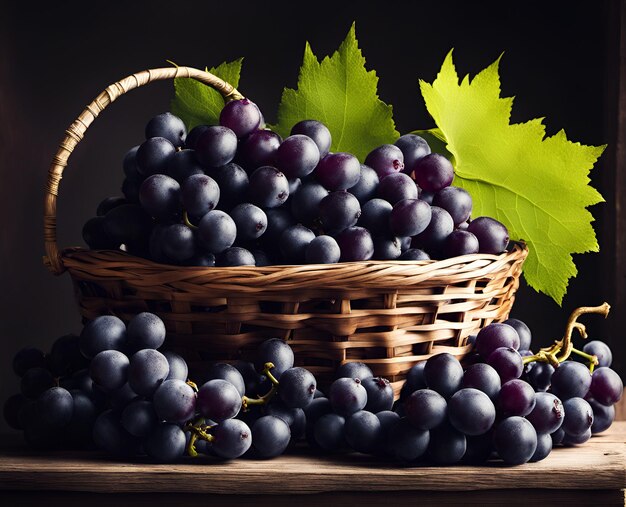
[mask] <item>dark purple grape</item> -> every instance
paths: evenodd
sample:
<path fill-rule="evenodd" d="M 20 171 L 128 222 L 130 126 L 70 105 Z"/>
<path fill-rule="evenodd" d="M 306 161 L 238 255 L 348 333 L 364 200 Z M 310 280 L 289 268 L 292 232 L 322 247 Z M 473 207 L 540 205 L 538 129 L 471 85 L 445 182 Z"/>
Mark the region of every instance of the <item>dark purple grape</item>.
<path fill-rule="evenodd" d="M 291 130 L 290 135 L 301 134 L 310 137 L 316 144 L 319 150 L 320 157 L 324 157 L 329 153 L 332 141 L 331 134 L 327 127 L 321 122 L 314 120 L 302 120 L 294 125 Z"/>
<path fill-rule="evenodd" d="M 268 253 L 262 250 L 258 249 L 251 250 L 251 252 L 255 259 L 255 265 L 258 267 L 263 267 L 272 265 L 274 263 Z"/>
<path fill-rule="evenodd" d="M 230 247 L 220 253 L 215 264 L 222 267 L 243 266 L 256 266 L 256 260 L 253 254 L 247 249 L 240 247 Z"/>
<path fill-rule="evenodd" d="M 124 197 L 118 196 L 114 196 L 112 197 L 108 197 L 101 201 L 98 206 L 96 210 L 96 214 L 98 217 L 102 217 L 112 209 L 125 204 L 128 204 L 128 202 Z"/>
<path fill-rule="evenodd" d="M 476 351 L 486 360 L 494 350 L 501 347 L 510 347 L 515 349 L 519 349 L 520 341 L 517 332 L 513 327 L 502 323 L 492 323 L 480 330 L 476 338 Z"/>
<path fill-rule="evenodd" d="M 404 158 L 404 162 L 405 166 L 403 170 L 406 174 L 411 174 L 413 171 L 416 163 L 425 156 L 431 153 L 430 145 L 420 136 L 413 134 L 405 134 L 398 139 L 394 144 L 402 151 Z"/>
<path fill-rule="evenodd" d="M 289 178 L 302 178 L 308 175 L 314 170 L 320 161 L 320 153 L 317 145 L 309 136 L 297 134 L 286 138 L 278 148 L 276 152 L 276 166 Z"/>
<path fill-rule="evenodd" d="M 392 409 L 394 398 L 394 391 L 389 380 L 381 377 L 369 377 L 361 380 L 363 386 L 367 392 L 367 403 L 364 409 L 375 414 L 382 411 L 388 411 Z"/>
<path fill-rule="evenodd" d="M 424 377 L 427 386 L 440 394 L 445 398 L 448 398 L 461 388 L 463 373 L 463 368 L 457 359 L 449 353 L 440 353 L 429 358 L 424 367 Z"/>
<path fill-rule="evenodd" d="M 588 354 L 597 356 L 599 362 L 598 366 L 603 367 L 610 367 L 612 362 L 612 354 L 611 350 L 607 344 L 598 340 L 594 340 L 585 344 L 582 350 Z"/>
<path fill-rule="evenodd" d="M 504 416 L 526 416 L 532 411 L 535 405 L 535 392 L 532 386 L 523 380 L 517 379 L 513 379 L 504 383 L 501 388 L 498 399 L 498 407 Z"/>
<path fill-rule="evenodd" d="M 159 419 L 155 411 L 153 403 L 147 400 L 137 398 L 129 403 L 124 409 L 121 414 L 121 426 L 132 435 L 138 437 L 146 437 L 151 433 L 158 423 Z"/>
<path fill-rule="evenodd" d="M 426 228 L 412 239 L 412 246 L 424 249 L 435 255 L 440 255 L 443 249 L 446 239 L 453 231 L 454 226 L 452 218 L 446 210 L 435 206 L 430 206 L 431 216 Z M 420 200 L 418 202 L 425 202 Z"/>
<path fill-rule="evenodd" d="M 221 379 L 229 382 L 236 387 L 241 396 L 246 395 L 245 382 L 243 376 L 235 366 L 225 363 L 217 363 L 212 365 L 202 377 L 202 383 L 215 379 Z M 254 375 L 258 377 L 258 373 L 254 372 Z"/>
<path fill-rule="evenodd" d="M 116 390 L 124 386 L 127 381 L 127 377 L 129 365 L 129 358 L 123 353 L 116 350 L 104 350 L 96 355 L 91 361 L 89 368 L 90 375 L 93 381 L 98 385 L 108 391 Z"/>
<path fill-rule="evenodd" d="M 182 184 L 181 191 L 182 204 L 185 210 L 190 216 L 201 217 L 216 207 L 220 198 L 220 189 L 216 181 L 212 178 L 204 174 L 195 174 L 187 178 Z"/>
<path fill-rule="evenodd" d="M 181 188 L 179 183 L 172 178 L 163 174 L 155 174 L 146 178 L 141 185 L 139 193 L 139 200 L 143 208 L 153 217 L 163 220 L 172 218 L 181 213 Z"/>
<path fill-rule="evenodd" d="M 176 151 L 176 147 L 168 140 L 162 137 L 156 137 L 145 140 L 138 148 L 135 158 L 139 174 L 144 177 L 156 174 L 165 174 L 171 157 Z"/>
<path fill-rule="evenodd" d="M 123 195 L 129 204 L 138 204 L 139 200 L 139 191 L 141 184 L 144 179 L 142 175 L 141 177 L 137 178 L 131 178 L 127 177 L 124 179 L 120 188 Z"/>
<path fill-rule="evenodd" d="M 262 372 L 266 363 L 271 362 L 275 366 L 270 369 L 270 373 L 279 381 L 282 373 L 288 369 L 293 367 L 294 363 L 294 353 L 290 346 L 282 340 L 278 338 L 272 338 L 261 343 L 257 349 L 256 356 L 255 366 L 258 372 Z"/>
<path fill-rule="evenodd" d="M 41 394 L 38 398 L 36 404 L 37 413 L 41 424 L 54 428 L 61 428 L 69 424 L 72 418 L 74 408 L 74 404 L 72 396 L 66 389 L 54 386 L 48 389 Z"/>
<path fill-rule="evenodd" d="M 590 427 L 585 432 L 575 435 L 564 432 L 563 441 L 562 440 L 563 445 L 568 446 L 578 445 L 583 444 L 591 438 L 592 434 Z"/>
<path fill-rule="evenodd" d="M 154 117 L 146 124 L 145 133 L 146 139 L 162 137 L 166 139 L 172 143 L 175 147 L 181 147 L 184 145 L 187 133 L 185 125 L 181 119 L 169 112 L 165 112 Z"/>
<path fill-rule="evenodd" d="M 17 376 L 22 377 L 29 369 L 38 367 L 41 368 L 46 368 L 46 360 L 44 354 L 40 349 L 33 347 L 26 347 L 19 350 L 13 358 L 12 366 L 14 371 Z"/>
<path fill-rule="evenodd" d="M 365 363 L 361 362 L 347 362 L 342 364 L 336 369 L 335 374 L 335 379 L 343 378 L 347 378 L 363 380 L 367 378 L 373 377 L 373 372 Z"/>
<path fill-rule="evenodd" d="M 374 244 L 370 232 L 366 229 L 362 227 L 348 227 L 339 234 L 336 239 L 341 251 L 341 261 L 345 262 L 362 261 L 371 259 L 374 252 Z"/>
<path fill-rule="evenodd" d="M 140 441 L 128 433 L 122 426 L 120 422 L 120 417 L 118 412 L 111 409 L 100 414 L 96 420 L 93 427 L 93 440 L 97 447 L 114 456 L 132 456 L 136 454 L 139 449 Z"/>
<path fill-rule="evenodd" d="M 492 401 L 495 401 L 501 388 L 501 381 L 496 369 L 485 363 L 477 363 L 468 367 L 463 374 L 462 385 L 463 388 L 475 388 L 487 394 Z"/>
<path fill-rule="evenodd" d="M 152 219 L 141 206 L 133 204 L 127 204 L 115 208 L 108 212 L 104 219 L 104 233 L 113 241 L 119 244 L 123 243 L 127 245 L 137 242 L 147 241 L 152 227 Z"/>
<path fill-rule="evenodd" d="M 262 166 L 255 170 L 250 177 L 250 184 L 248 189 L 248 193 L 252 202 L 264 208 L 274 208 L 283 204 L 289 196 L 289 185 L 286 176 L 276 168 L 269 166 Z"/>
<path fill-rule="evenodd" d="M 345 378 L 336 379 L 330 386 L 328 398 L 333 408 L 334 412 L 342 416 L 346 417 L 364 408 L 367 403 L 367 392 L 359 379 Z"/>
<path fill-rule="evenodd" d="M 358 225 L 367 229 L 375 236 L 380 236 L 389 234 L 389 222 L 391 213 L 393 206 L 388 202 L 382 199 L 375 198 L 366 202 L 361 209 L 361 214 L 359 218 Z"/>
<path fill-rule="evenodd" d="M 310 181 L 302 185 L 292 196 L 290 208 L 294 218 L 299 222 L 305 225 L 312 225 L 319 216 L 319 209 L 320 201 L 330 194 L 322 185 L 314 181 Z"/>
<path fill-rule="evenodd" d="M 149 436 L 143 441 L 143 447 L 147 455 L 155 461 L 161 463 L 171 463 L 182 457 L 185 451 L 186 441 L 185 433 L 178 425 L 165 422 L 157 425 Z"/>
<path fill-rule="evenodd" d="M 202 217 L 197 230 L 199 240 L 203 247 L 209 252 L 215 254 L 219 254 L 231 246 L 235 241 L 237 234 L 237 229 L 235 223 L 229 215 L 222 211 L 218 210 L 213 210 Z"/>
<path fill-rule="evenodd" d="M 539 392 L 535 394 L 535 405 L 531 412 L 526 417 L 533 425 L 536 429 L 538 433 L 553 433 L 561 427 L 564 416 L 563 402 L 551 393 Z"/>
<path fill-rule="evenodd" d="M 537 437 L 537 447 L 533 455 L 529 461 L 532 462 L 536 462 L 540 461 L 544 459 L 549 455 L 552 450 L 553 445 L 553 441 L 551 435 L 546 433 L 539 434 L 538 432 Z"/>
<path fill-rule="evenodd" d="M 107 400 L 110 407 L 116 410 L 121 410 L 129 404 L 133 400 L 138 398 L 138 394 L 132 389 L 128 383 L 120 388 L 110 392 L 106 393 Z M 94 383 L 94 391 L 103 393 L 105 392 Z"/>
<path fill-rule="evenodd" d="M 356 157 L 348 153 L 330 153 L 320 160 L 316 168 L 314 173 L 318 181 L 326 188 L 331 191 L 338 190 L 345 190 L 357 184 L 360 178 L 361 172 L 361 165 Z"/>
<path fill-rule="evenodd" d="M 345 425 L 345 438 L 348 445 L 357 452 L 372 454 L 378 446 L 381 435 L 381 423 L 377 416 L 372 412 L 365 410 L 360 410 L 347 418 Z"/>
<path fill-rule="evenodd" d="M 213 267 L 216 265 L 216 261 L 215 254 L 210 253 L 206 252 L 198 252 L 190 258 L 184 262 L 184 265 L 190 266 L 207 267 Z"/>
<path fill-rule="evenodd" d="M 289 227 L 296 224 L 293 216 L 286 207 L 280 207 L 265 210 L 268 224 L 263 238 L 269 240 L 274 244 L 278 242 L 283 232 Z"/>
<path fill-rule="evenodd" d="M 472 233 L 478 238 L 479 244 L 479 252 L 489 254 L 500 254 L 506 250 L 509 240 L 509 234 L 507 229 L 501 222 L 489 217 L 478 217 L 470 222 L 467 230 Z"/>
<path fill-rule="evenodd" d="M 497 453 L 504 461 L 507 465 L 517 465 L 525 463 L 529 461 L 535 453 L 537 446 L 537 434 L 531 423 L 525 419 L 518 416 L 512 416 L 501 421 L 496 427 L 494 434 L 494 442 Z"/>
<path fill-rule="evenodd" d="M 330 193 L 319 202 L 319 213 L 320 223 L 323 229 L 328 232 L 339 232 L 356 224 L 361 214 L 361 209 L 358 199 L 351 194 L 343 190 L 341 191 L 335 191 Z"/>
<path fill-rule="evenodd" d="M 529 384 L 538 392 L 546 392 L 550 386 L 553 373 L 554 373 L 555 369 L 551 364 L 542 362 L 533 362 L 526 365 L 525 377 Z"/>
<path fill-rule="evenodd" d="M 182 380 L 173 379 L 171 380 L 166 380 L 158 387 L 153 396 L 154 409 L 160 420 L 163 420 L 171 423 L 182 424 L 190 420 L 194 417 L 196 405 L 196 393 L 192 387 Z"/>
<path fill-rule="evenodd" d="M 108 315 L 103 315 L 96 318 L 87 324 L 83 329 L 79 339 L 80 349 L 84 356 L 88 358 L 92 358 L 101 351 L 108 350 L 124 350 L 127 344 L 126 327 L 123 321 L 116 316 Z"/>
<path fill-rule="evenodd" d="M 179 355 L 173 352 L 169 351 L 163 351 L 162 353 L 166 358 L 168 362 L 169 368 L 169 372 L 166 380 L 176 379 L 186 381 L 188 376 L 188 367 L 186 361 Z"/>
<path fill-rule="evenodd" d="M 493 367 L 498 373 L 501 379 L 502 383 L 504 383 L 510 380 L 519 378 L 523 371 L 523 364 L 521 356 L 514 348 L 508 347 L 500 347 L 492 352 L 487 359 L 487 363 Z"/>
<path fill-rule="evenodd" d="M 276 163 L 276 152 L 282 141 L 281 137 L 277 134 L 269 130 L 258 130 L 251 133 L 245 140 L 241 141 L 238 154 L 243 164 L 249 171 L 253 171 L 257 168 L 262 166 L 269 165 L 274 166 Z"/>
<path fill-rule="evenodd" d="M 399 238 L 395 237 L 378 237 L 374 239 L 374 251 L 373 258 L 377 260 L 394 260 L 399 258 L 402 253 L 401 250 L 401 246 Z"/>
<path fill-rule="evenodd" d="M 431 205 L 433 204 L 434 195 L 435 194 L 431 192 L 427 192 L 422 189 L 420 189 L 419 194 L 419 198 L 424 201 Z"/>
<path fill-rule="evenodd" d="M 236 206 L 231 210 L 230 215 L 234 222 L 237 228 L 237 241 L 242 242 L 258 239 L 267 230 L 267 217 L 264 211 L 252 204 L 248 203 L 243 203 Z"/>
<path fill-rule="evenodd" d="M 128 386 L 136 393 L 143 396 L 151 396 L 167 377 L 169 373 L 169 364 L 165 356 L 159 352 L 153 349 L 142 349 L 134 354 L 130 359 L 130 363 L 128 369 Z"/>
<path fill-rule="evenodd" d="M 273 458 L 283 454 L 289 444 L 291 437 L 291 433 L 289 425 L 280 418 L 272 415 L 265 415 L 256 420 L 252 426 L 252 448 L 255 450 L 254 455 L 263 458 Z"/>
<path fill-rule="evenodd" d="M 338 243 L 333 237 L 325 235 L 320 235 L 313 239 L 307 246 L 305 252 L 305 261 L 309 264 L 326 264 L 339 262 L 341 253 Z"/>
<path fill-rule="evenodd" d="M 462 459 L 462 462 L 472 465 L 482 465 L 490 458 L 494 450 L 493 447 L 493 430 L 482 435 L 476 436 L 466 436 L 466 451 Z"/>
<path fill-rule="evenodd" d="M 197 409 L 201 415 L 218 423 L 234 417 L 239 413 L 242 405 L 242 399 L 236 387 L 228 381 L 221 379 L 213 379 L 202 385 L 198 390 L 196 403 Z"/>
<path fill-rule="evenodd" d="M 230 129 L 223 126 L 210 126 L 200 135 L 196 142 L 196 146 L 195 150 L 198 158 L 203 167 L 212 168 L 223 166 L 231 162 L 235 156 L 237 148 L 237 135 Z"/>
<path fill-rule="evenodd" d="M 294 179 L 288 179 L 289 193 L 291 195 L 295 194 L 297 191 L 302 185 L 302 181 L 299 177 Z"/>
<path fill-rule="evenodd" d="M 187 225 L 175 223 L 164 227 L 160 235 L 162 253 L 169 259 L 181 263 L 193 257 L 196 253 L 196 241 L 193 231 Z"/>
<path fill-rule="evenodd" d="M 388 144 L 384 144 L 371 151 L 367 156 L 364 162 L 365 164 L 375 170 L 380 180 L 384 179 L 388 175 L 402 171 L 405 167 L 404 162 L 404 156 L 400 148 L 394 145 Z"/>
<path fill-rule="evenodd" d="M 82 235 L 83 239 L 90 249 L 94 250 L 109 249 L 119 249 L 120 243 L 111 239 L 107 234 L 105 230 L 105 217 L 98 216 L 90 219 L 85 223 L 82 229 Z"/>
<path fill-rule="evenodd" d="M 440 425 L 446 420 L 447 414 L 447 402 L 440 394 L 431 389 L 419 389 L 410 394 L 405 402 L 406 417 L 411 423 L 415 427 L 422 430 L 430 430 Z"/>
<path fill-rule="evenodd" d="M 134 180 L 142 178 L 137 164 L 136 155 L 139 148 L 139 144 L 130 149 L 125 155 L 123 161 L 123 169 L 125 176 L 129 178 Z"/>
<path fill-rule="evenodd" d="M 360 177 L 357 183 L 348 189 L 360 202 L 362 204 L 375 197 L 379 182 L 378 174 L 371 168 L 362 163 L 360 166 Z"/>
<path fill-rule="evenodd" d="M 435 194 L 433 198 L 432 204 L 446 210 L 452 216 L 455 227 L 469 219 L 472 209 L 472 199 L 467 191 L 459 187 L 450 186 L 442 189 Z"/>
<path fill-rule="evenodd" d="M 285 228 L 280 237 L 280 246 L 285 262 L 292 264 L 304 264 L 306 251 L 308 246 L 315 238 L 315 234 L 309 229 L 299 224 Z"/>
<path fill-rule="evenodd" d="M 483 434 L 490 430 L 495 421 L 496 415 L 496 410 L 494 405 L 490 398 L 483 392 L 477 389 L 471 388 L 463 388 L 456 392 L 448 401 L 448 417 L 450 422 L 456 429 L 464 434 L 474 436 Z"/>
<path fill-rule="evenodd" d="M 394 205 L 389 217 L 389 226 L 391 233 L 397 236 L 415 236 L 426 230 L 430 223 L 432 214 L 431 208 L 426 202 L 419 199 L 406 199 L 398 202 Z"/>
<path fill-rule="evenodd" d="M 580 363 L 569 360 L 559 364 L 552 376 L 551 385 L 551 389 L 554 394 L 564 401 L 570 398 L 577 397 L 584 398 L 587 394 L 592 382 L 592 377 L 588 367 Z"/>
<path fill-rule="evenodd" d="M 449 424 L 444 424 L 430 431 L 430 439 L 428 449 L 428 457 L 435 463 L 439 465 L 450 465 L 460 462 L 466 451 L 467 444 L 465 435 Z"/>
<path fill-rule="evenodd" d="M 428 447 L 430 439 L 429 431 L 417 429 L 405 419 L 401 419 L 389 429 L 389 440 L 388 444 L 390 453 L 395 459 L 405 462 L 413 462 L 420 458 L 426 451 Z"/>
<path fill-rule="evenodd" d="M 564 429 L 560 428 L 554 432 L 550 434 L 552 440 L 553 446 L 554 448 L 554 446 L 562 444 L 565 436 L 565 434 Z"/>
<path fill-rule="evenodd" d="M 414 180 L 404 173 L 392 173 L 382 178 L 378 186 L 377 193 L 380 198 L 385 200 L 394 205 L 398 202 L 405 199 L 418 199 L 418 190 Z"/>
<path fill-rule="evenodd" d="M 531 332 L 529 328 L 525 323 L 520 320 L 513 318 L 509 318 L 502 323 L 509 325 L 514 328 L 517 332 L 519 337 L 520 344 L 517 350 L 529 350 L 531 347 L 531 343 L 532 337 Z"/>
<path fill-rule="evenodd" d="M 157 349 L 163 345 L 166 337 L 166 329 L 164 324 L 160 317 L 152 313 L 147 312 L 143 312 L 134 316 L 129 322 L 127 328 L 127 334 L 128 346 L 133 352 L 143 349 L 150 348 Z"/>
<path fill-rule="evenodd" d="M 252 441 L 252 432 L 248 426 L 242 421 L 237 419 L 227 419 L 216 426 L 212 431 L 214 438 L 211 449 L 217 455 L 225 459 L 235 459 L 243 455 L 250 448 Z"/>
<path fill-rule="evenodd" d="M 290 408 L 305 408 L 313 399 L 317 386 L 316 380 L 312 373 L 306 369 L 301 367 L 295 367 L 285 370 L 281 375 L 278 395 L 283 402 Z"/>
<path fill-rule="evenodd" d="M 430 260 L 430 256 L 427 253 L 420 249 L 415 248 L 411 248 L 402 253 L 398 260 L 417 261 Z"/>
<path fill-rule="evenodd" d="M 414 164 L 413 168 L 415 180 L 421 189 L 427 192 L 438 192 L 451 184 L 454 177 L 454 170 L 452 165 L 446 157 L 436 153 L 432 153 L 422 158 Z"/>
<path fill-rule="evenodd" d="M 185 147 L 188 149 L 195 150 L 197 141 L 199 138 L 209 127 L 208 125 L 197 125 L 189 131 L 185 140 Z"/>
<path fill-rule="evenodd" d="M 564 417 L 562 427 L 566 434 L 573 436 L 584 434 L 590 429 L 593 423 L 593 410 L 587 401 L 582 398 L 574 397 L 564 401 L 563 403 Z"/>
<path fill-rule="evenodd" d="M 473 254 L 478 253 L 479 246 L 477 238 L 471 233 L 467 231 L 457 230 L 453 230 L 445 239 L 443 245 L 443 254 L 444 258 L 450 258 L 458 256 Z"/>
<path fill-rule="evenodd" d="M 335 413 L 329 413 L 321 416 L 315 421 L 313 431 L 313 437 L 315 442 L 319 447 L 328 452 L 335 452 L 341 449 L 345 444 L 345 418 Z"/>
<path fill-rule="evenodd" d="M 616 403 L 621 399 L 624 389 L 623 383 L 619 375 L 613 370 L 608 367 L 599 367 L 593 372 L 589 392 L 598 403 L 608 406 Z"/>
<path fill-rule="evenodd" d="M 210 174 L 217 183 L 220 190 L 220 194 L 219 207 L 225 210 L 229 210 L 237 204 L 244 201 L 248 192 L 249 184 L 249 178 L 247 173 L 238 165 L 234 163 L 230 163 L 223 166 L 212 169 Z"/>
<path fill-rule="evenodd" d="M 590 398 L 588 402 L 592 408 L 594 420 L 591 428 L 592 434 L 597 434 L 607 430 L 611 425 L 615 418 L 615 408 L 613 405 L 607 406 L 601 404 Z"/>
<path fill-rule="evenodd" d="M 398 237 L 400 244 L 401 249 L 401 253 L 404 253 L 410 249 L 411 241 L 412 243 L 412 239 L 409 235 L 404 237 Z"/>
<path fill-rule="evenodd" d="M 402 389 L 408 395 L 417 390 L 426 388 L 426 382 L 424 378 L 424 370 L 426 361 L 421 361 L 412 366 L 407 373 L 405 383 Z"/>
<path fill-rule="evenodd" d="M 253 132 L 259 127 L 261 120 L 261 112 L 255 103 L 246 98 L 238 100 L 232 100 L 227 102 L 220 113 L 219 122 L 221 126 L 226 127 L 233 131 L 237 137 L 242 138 Z"/>

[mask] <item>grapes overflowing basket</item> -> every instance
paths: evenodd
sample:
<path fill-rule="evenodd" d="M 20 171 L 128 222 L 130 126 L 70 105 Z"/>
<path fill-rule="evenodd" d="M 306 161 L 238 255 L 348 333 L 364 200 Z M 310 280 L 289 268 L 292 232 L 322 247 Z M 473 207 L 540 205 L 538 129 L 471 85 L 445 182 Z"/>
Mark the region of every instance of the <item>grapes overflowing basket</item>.
<path fill-rule="evenodd" d="M 149 311 L 159 315 L 165 323 L 168 333 L 167 347 L 184 356 L 194 373 L 210 362 L 243 359 L 265 339 L 279 337 L 287 341 L 294 350 L 300 364 L 310 370 L 322 383 L 329 381 L 337 367 L 346 362 L 360 361 L 368 365 L 375 375 L 389 378 L 397 393 L 408 370 L 417 362 L 445 351 L 461 359 L 470 349 L 467 339 L 489 323 L 506 319 L 513 303 L 523 262 L 528 252 L 524 244 L 514 243 L 502 254 L 471 254 L 440 260 L 414 261 L 363 261 L 326 264 L 216 267 L 166 265 L 118 250 L 59 249 L 56 238 L 56 201 L 61 178 L 70 156 L 90 125 L 108 105 L 127 92 L 154 81 L 182 77 L 194 79 L 219 91 L 226 101 L 243 98 L 235 88 L 210 73 L 186 67 L 149 70 L 134 74 L 110 86 L 95 99 L 69 128 L 52 162 L 46 188 L 44 219 L 45 263 L 54 274 L 70 273 L 82 316 L 87 321 L 104 314 L 114 314 L 127 322 L 139 312 Z"/>

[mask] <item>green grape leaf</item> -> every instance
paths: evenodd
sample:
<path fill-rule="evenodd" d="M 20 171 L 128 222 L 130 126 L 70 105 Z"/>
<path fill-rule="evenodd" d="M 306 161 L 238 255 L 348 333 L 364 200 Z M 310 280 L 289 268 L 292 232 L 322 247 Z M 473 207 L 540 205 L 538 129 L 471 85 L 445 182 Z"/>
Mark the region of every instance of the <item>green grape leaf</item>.
<path fill-rule="evenodd" d="M 221 94 L 209 86 L 190 78 L 176 78 L 174 82 L 175 94 L 171 102 L 171 112 L 182 119 L 189 130 L 198 125 L 214 125 L 218 123 L 220 113 L 224 105 L 224 100 Z M 231 62 L 223 62 L 217 67 L 206 70 L 234 86 L 235 88 L 239 85 L 239 81 L 243 58 L 240 58 Z"/>
<path fill-rule="evenodd" d="M 303 61 L 300 71 L 296 90 L 285 88 L 283 92 L 277 115 L 278 123 L 271 128 L 284 137 L 288 136 L 293 125 L 304 119 L 313 119 L 323 122 L 330 130 L 332 137 L 331 150 L 335 152 L 350 152 L 362 161 L 371 150 L 382 144 L 394 142 L 399 136 L 392 117 L 392 107 L 379 100 L 377 92 L 378 78 L 374 70 L 366 71 L 365 60 L 359 48 L 353 24 L 346 38 L 334 54 L 319 61 L 307 42 L 305 48 Z"/>
<path fill-rule="evenodd" d="M 450 52 L 432 85 L 420 79 L 420 88 L 427 107 L 446 143 L 455 163 L 455 184 L 464 188 L 472 195 L 474 204 L 473 216 L 491 216 L 506 224 L 512 239 L 526 241 L 530 253 L 524 265 L 524 274 L 527 281 L 535 290 L 543 292 L 560 304 L 566 292 L 569 279 L 578 273 L 572 258 L 573 253 L 596 252 L 600 249 L 592 226 L 593 216 L 586 208 L 603 201 L 599 192 L 589 185 L 589 172 L 607 146 L 587 146 L 568 140 L 563 130 L 547 138 L 543 119 L 534 119 L 524 123 L 510 124 L 513 97 L 500 97 L 499 59 L 470 80 L 466 75 L 460 82 Z"/>

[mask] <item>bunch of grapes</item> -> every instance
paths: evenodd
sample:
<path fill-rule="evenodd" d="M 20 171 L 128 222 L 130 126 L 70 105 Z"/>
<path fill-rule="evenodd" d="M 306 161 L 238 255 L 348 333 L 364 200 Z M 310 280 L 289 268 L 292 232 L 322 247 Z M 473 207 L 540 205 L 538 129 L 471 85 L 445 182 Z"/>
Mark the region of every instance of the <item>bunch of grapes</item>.
<path fill-rule="evenodd" d="M 99 316 L 85 326 L 80 336 L 68 335 L 57 340 L 48 356 L 34 348 L 24 348 L 15 355 L 13 368 L 21 378 L 21 393 L 8 398 L 4 407 L 4 416 L 10 426 L 23 431 L 27 443 L 34 447 L 89 448 L 95 446 L 114 456 L 128 458 L 144 454 L 159 462 L 172 462 L 187 454 L 195 456 L 201 453 L 224 459 L 234 459 L 246 453 L 265 458 L 277 456 L 304 434 L 304 409 L 315 396 L 317 381 L 307 369 L 294 366 L 293 350 L 280 339 L 271 339 L 261 343 L 256 353 L 258 365 L 241 361 L 232 365 L 224 363 L 213 364 L 204 371 L 200 387 L 188 379 L 188 367 L 183 358 L 169 351 L 159 351 L 166 338 L 166 328 L 158 316 L 145 312 L 132 317 L 127 326 L 116 316 Z"/>
<path fill-rule="evenodd" d="M 123 196 L 105 198 L 97 208 L 97 215 L 84 225 L 83 238 L 91 249 L 121 249 L 160 263 L 197 266 L 218 266 L 323 263 L 370 260 L 417 260 L 438 259 L 479 252 L 497 254 L 505 251 L 509 240 L 507 227 L 490 217 L 470 218 L 473 200 L 465 190 L 451 185 L 454 176 L 453 165 L 443 156 L 432 152 L 425 139 L 413 134 L 404 135 L 393 144 L 382 145 L 369 153 L 362 164 L 352 153 L 330 152 L 331 132 L 321 122 L 306 119 L 293 126 L 289 137 L 284 139 L 264 126 L 262 114 L 254 103 L 244 98 L 226 103 L 217 126 L 200 125 L 187 132 L 183 121 L 169 112 L 151 118 L 145 129 L 146 141 L 130 150 L 124 158 Z"/>

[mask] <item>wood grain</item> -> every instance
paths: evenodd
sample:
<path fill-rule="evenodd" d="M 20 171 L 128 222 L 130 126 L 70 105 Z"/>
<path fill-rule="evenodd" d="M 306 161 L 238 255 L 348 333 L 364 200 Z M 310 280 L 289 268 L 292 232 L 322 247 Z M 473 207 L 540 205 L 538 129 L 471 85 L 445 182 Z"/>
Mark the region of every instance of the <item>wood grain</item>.
<path fill-rule="evenodd" d="M 82 452 L 68 453 L 36 453 L 16 444 L 3 447 L 0 453 L 0 490 L 55 490 L 60 491 L 158 493 L 204 493 L 237 494 L 254 492 L 258 494 L 312 494 L 340 491 L 372 492 L 399 491 L 460 491 L 526 488 L 575 490 L 620 490 L 626 487 L 626 422 L 617 422 L 605 433 L 578 447 L 555 449 L 545 461 L 508 468 L 495 461 L 484 467 L 456 467 L 400 466 L 394 462 L 378 460 L 368 456 L 356 454 L 332 456 L 318 456 L 305 449 L 270 461 L 243 459 L 224 463 L 209 459 L 189 460 L 173 465 L 156 465 L 139 461 L 124 463 L 108 459 L 99 453 Z"/>

